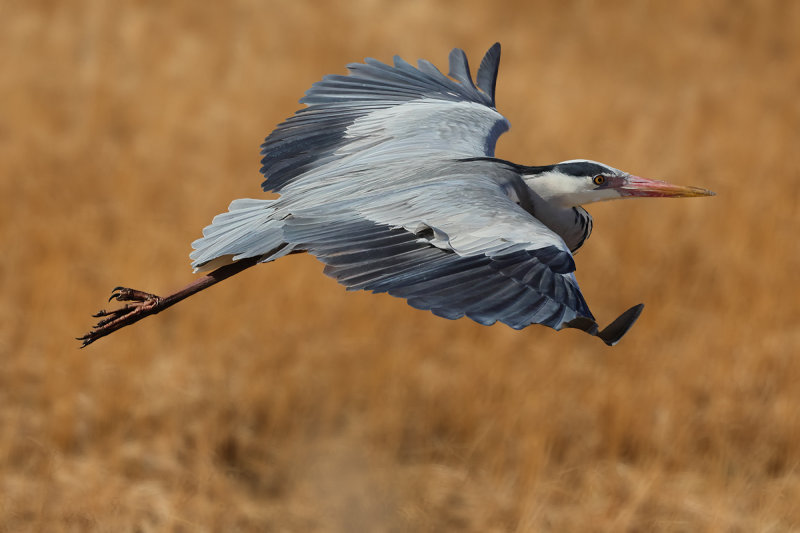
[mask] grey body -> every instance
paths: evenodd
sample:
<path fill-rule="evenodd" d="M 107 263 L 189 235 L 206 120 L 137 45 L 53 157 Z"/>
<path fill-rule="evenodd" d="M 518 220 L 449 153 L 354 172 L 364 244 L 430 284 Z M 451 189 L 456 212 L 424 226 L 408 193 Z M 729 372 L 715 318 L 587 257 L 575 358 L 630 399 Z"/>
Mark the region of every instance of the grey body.
<path fill-rule="evenodd" d="M 552 187 L 546 176 L 558 166 L 524 167 L 494 158 L 495 142 L 510 125 L 495 108 L 494 91 L 501 48 L 496 44 L 485 55 L 473 84 L 465 54 L 456 48 L 450 55 L 450 79 L 424 60 L 415 68 L 396 56 L 392 67 L 371 59 L 348 66 L 350 76 L 332 75 L 313 85 L 301 102 L 308 106 L 278 126 L 262 145 L 264 190 L 281 194 L 277 200 L 234 200 L 227 213 L 218 215 L 193 245 L 193 266 L 196 271 L 210 270 L 250 257 L 266 263 L 298 250 L 310 252 L 326 265 L 325 272 L 349 288 L 384 292 L 407 299 L 409 304 L 450 319 L 466 316 L 484 325 L 499 321 L 518 329 L 536 323 L 554 328 L 575 327 L 600 336 L 609 344 L 617 342 L 638 316 L 642 306 L 635 306 L 601 333 L 578 287 L 572 253 L 584 243 L 592 229 L 591 218 L 583 208 L 546 199 Z M 565 172 L 568 165 L 596 164 L 578 161 L 561 164 Z M 616 170 L 596 163 L 608 172 Z"/>

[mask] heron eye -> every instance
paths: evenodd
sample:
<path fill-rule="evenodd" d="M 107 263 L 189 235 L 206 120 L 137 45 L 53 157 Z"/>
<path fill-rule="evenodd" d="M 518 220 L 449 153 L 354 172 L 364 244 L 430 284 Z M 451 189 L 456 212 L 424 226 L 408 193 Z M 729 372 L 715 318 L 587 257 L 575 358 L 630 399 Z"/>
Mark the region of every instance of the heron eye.
<path fill-rule="evenodd" d="M 606 180 L 605 176 L 601 175 L 598 175 L 593 178 L 593 182 L 594 184 L 599 186 L 604 184 Z"/>

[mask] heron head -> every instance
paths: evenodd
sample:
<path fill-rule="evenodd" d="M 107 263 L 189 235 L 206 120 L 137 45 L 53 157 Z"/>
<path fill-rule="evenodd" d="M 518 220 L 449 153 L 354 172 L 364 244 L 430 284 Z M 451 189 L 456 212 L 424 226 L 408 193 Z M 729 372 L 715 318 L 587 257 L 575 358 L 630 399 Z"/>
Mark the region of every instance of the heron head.
<path fill-rule="evenodd" d="M 587 160 L 571 160 L 544 167 L 529 167 L 523 174 L 523 179 L 532 190 L 545 200 L 564 207 L 571 207 L 599 201 L 635 197 L 686 197 L 711 196 L 715 193 L 702 188 L 675 185 L 662 181 L 639 177 L 598 162 Z"/>

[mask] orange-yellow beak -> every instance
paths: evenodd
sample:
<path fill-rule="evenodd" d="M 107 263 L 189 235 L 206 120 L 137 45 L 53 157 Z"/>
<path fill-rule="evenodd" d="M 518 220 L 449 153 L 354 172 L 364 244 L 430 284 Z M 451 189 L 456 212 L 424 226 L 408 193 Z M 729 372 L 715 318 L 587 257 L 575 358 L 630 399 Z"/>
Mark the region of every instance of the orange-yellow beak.
<path fill-rule="evenodd" d="M 715 196 L 714 192 L 702 188 L 689 186 L 681 186 L 662 181 L 644 178 L 632 175 L 628 175 L 618 189 L 623 196 L 638 197 L 690 197 Z"/>

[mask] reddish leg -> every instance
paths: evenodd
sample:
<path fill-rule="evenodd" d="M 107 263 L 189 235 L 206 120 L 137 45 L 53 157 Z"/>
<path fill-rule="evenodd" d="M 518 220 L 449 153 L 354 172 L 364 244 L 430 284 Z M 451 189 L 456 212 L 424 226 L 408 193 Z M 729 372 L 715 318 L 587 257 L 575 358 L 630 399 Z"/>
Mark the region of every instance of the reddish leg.
<path fill-rule="evenodd" d="M 162 297 L 139 290 L 123 287 L 117 287 L 113 290 L 109 301 L 131 302 L 120 308 L 109 311 L 101 310 L 93 316 L 97 318 L 101 318 L 91 331 L 76 340 L 82 341 L 82 348 L 111 333 L 136 322 L 147 316 L 156 314 L 186 298 L 252 266 L 258 263 L 259 256 L 241 260 L 231 264 L 224 266 L 197 280 L 178 291 L 167 296 Z"/>

